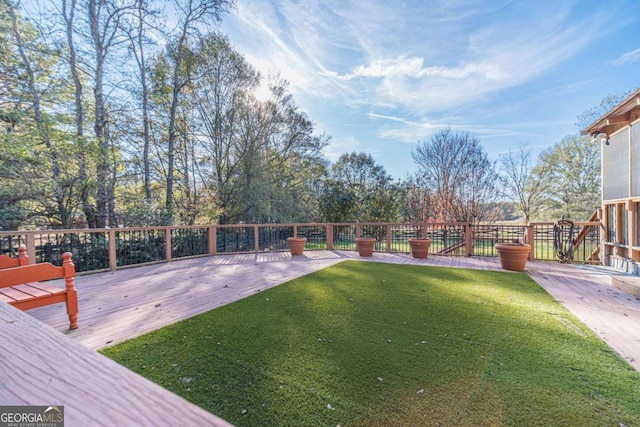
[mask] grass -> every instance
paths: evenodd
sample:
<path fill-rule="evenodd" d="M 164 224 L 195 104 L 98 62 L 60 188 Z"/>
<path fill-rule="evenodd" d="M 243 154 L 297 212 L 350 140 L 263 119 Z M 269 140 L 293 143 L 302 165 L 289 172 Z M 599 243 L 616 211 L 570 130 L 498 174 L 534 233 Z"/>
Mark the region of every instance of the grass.
<path fill-rule="evenodd" d="M 102 351 L 105 355 L 238 426 L 501 426 L 640 426 L 640 375 L 524 273 L 507 273 L 348 261 L 292 281 L 234 303 Z"/>

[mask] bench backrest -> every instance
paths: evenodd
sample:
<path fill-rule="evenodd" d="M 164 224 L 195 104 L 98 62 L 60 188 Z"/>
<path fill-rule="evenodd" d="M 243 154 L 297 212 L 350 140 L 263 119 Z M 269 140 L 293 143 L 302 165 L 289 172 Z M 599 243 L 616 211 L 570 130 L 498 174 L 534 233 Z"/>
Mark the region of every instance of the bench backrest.
<path fill-rule="evenodd" d="M 20 245 L 18 249 L 19 254 L 17 258 L 15 257 L 10 257 L 6 255 L 0 255 L 0 269 L 10 268 L 13 267 L 29 265 L 29 259 L 26 253 L 26 248 L 24 245 Z"/>
<path fill-rule="evenodd" d="M 0 288 L 8 287 L 26 283 L 54 279 L 65 278 L 66 285 L 73 287 L 73 279 L 75 275 L 75 268 L 71 260 L 72 254 L 67 252 L 62 255 L 63 260 L 63 264 L 60 268 L 49 263 L 41 263 L 0 269 Z"/>

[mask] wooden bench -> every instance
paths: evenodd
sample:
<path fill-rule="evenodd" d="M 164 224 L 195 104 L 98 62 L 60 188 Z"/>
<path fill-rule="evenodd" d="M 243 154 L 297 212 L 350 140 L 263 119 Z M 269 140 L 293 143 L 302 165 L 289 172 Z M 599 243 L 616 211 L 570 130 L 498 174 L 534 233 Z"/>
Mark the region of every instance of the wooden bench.
<path fill-rule="evenodd" d="M 26 310 L 47 305 L 65 302 L 70 323 L 70 329 L 78 329 L 78 310 L 77 293 L 74 282 L 75 268 L 71 260 L 72 254 L 67 252 L 62 255 L 63 264 L 60 268 L 49 263 L 42 263 L 30 265 L 26 252 L 26 248 L 22 245 L 19 249 L 19 256 L 15 258 L 0 254 L 0 301 L 12 305 L 21 310 Z M 66 287 L 62 288 L 42 281 L 64 278 Z"/>
<path fill-rule="evenodd" d="M 10 257 L 4 254 L 0 255 L 0 269 L 2 269 L 20 266 L 27 265 L 29 264 L 29 259 L 26 253 L 26 248 L 23 244 L 19 248 L 19 253 L 18 257 Z"/>

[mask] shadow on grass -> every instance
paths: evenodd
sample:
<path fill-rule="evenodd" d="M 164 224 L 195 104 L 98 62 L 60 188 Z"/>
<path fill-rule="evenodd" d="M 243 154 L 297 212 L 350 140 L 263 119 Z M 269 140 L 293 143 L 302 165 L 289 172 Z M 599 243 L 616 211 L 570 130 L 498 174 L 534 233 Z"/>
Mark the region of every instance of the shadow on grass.
<path fill-rule="evenodd" d="M 358 425 L 617 425 L 639 425 L 640 376 L 524 274 L 520 274 L 348 261 L 103 351 L 110 357 L 193 402 L 239 426 Z"/>

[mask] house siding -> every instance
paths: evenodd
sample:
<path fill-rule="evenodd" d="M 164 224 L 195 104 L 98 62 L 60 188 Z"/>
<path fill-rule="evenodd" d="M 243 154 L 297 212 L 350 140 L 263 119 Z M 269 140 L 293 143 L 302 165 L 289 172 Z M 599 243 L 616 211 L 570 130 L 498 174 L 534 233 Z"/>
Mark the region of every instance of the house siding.
<path fill-rule="evenodd" d="M 631 172 L 631 197 L 640 197 L 640 122 L 636 122 L 631 127 L 631 158 L 630 162 L 632 167 Z"/>
<path fill-rule="evenodd" d="M 605 145 L 602 152 L 603 172 L 603 201 L 623 199 L 629 197 L 629 128 L 626 128 L 621 131 L 611 136 L 609 140 L 609 145 Z"/>

